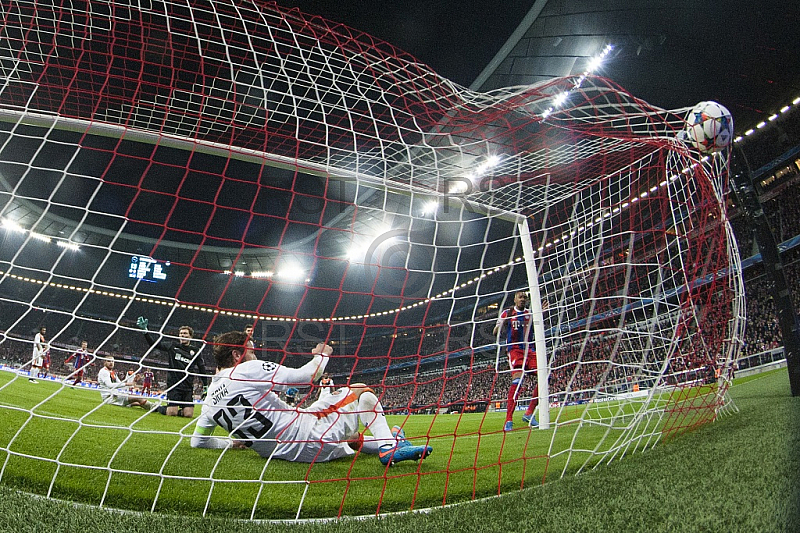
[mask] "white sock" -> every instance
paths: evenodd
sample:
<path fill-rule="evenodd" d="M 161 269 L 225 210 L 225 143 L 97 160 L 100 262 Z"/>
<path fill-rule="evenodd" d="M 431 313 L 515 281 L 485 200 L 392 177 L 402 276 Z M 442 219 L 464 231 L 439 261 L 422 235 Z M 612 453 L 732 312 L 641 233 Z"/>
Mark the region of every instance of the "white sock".
<path fill-rule="evenodd" d="M 383 445 L 388 444 L 393 444 L 395 440 L 388 425 L 381 405 L 374 393 L 365 390 L 360 396 L 358 402 L 358 408 L 360 421 L 367 427 L 376 441 L 382 441 Z"/>

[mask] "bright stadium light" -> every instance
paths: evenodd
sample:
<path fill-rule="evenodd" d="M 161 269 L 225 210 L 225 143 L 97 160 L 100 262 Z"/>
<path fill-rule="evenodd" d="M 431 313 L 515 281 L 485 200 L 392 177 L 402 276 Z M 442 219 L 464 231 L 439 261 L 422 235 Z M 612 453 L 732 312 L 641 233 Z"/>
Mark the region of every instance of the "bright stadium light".
<path fill-rule="evenodd" d="M 15 222 L 11 220 L 3 218 L 2 221 L 2 225 L 3 227 L 12 231 L 23 233 L 26 231 L 22 226 Z"/>
<path fill-rule="evenodd" d="M 278 272 L 278 276 L 283 280 L 292 282 L 293 281 L 300 281 L 306 277 L 306 273 L 303 269 L 296 265 L 291 266 L 287 266 L 283 268 Z"/>
<path fill-rule="evenodd" d="M 467 192 L 469 190 L 469 186 L 467 182 L 463 180 L 454 180 L 449 182 L 448 193 L 451 194 L 459 194 Z"/>
<path fill-rule="evenodd" d="M 76 251 L 80 249 L 80 248 L 77 244 L 67 241 L 59 240 L 56 242 L 57 246 L 68 249 L 74 251 Z"/>
<path fill-rule="evenodd" d="M 603 62 L 603 57 L 601 56 L 596 56 L 591 59 L 587 68 L 587 72 L 591 73 L 598 69 L 602 66 Z"/>
<path fill-rule="evenodd" d="M 364 254 L 366 253 L 367 248 L 357 244 L 353 244 L 349 249 L 347 253 L 347 257 L 349 261 L 354 262 L 359 261 L 364 258 Z"/>
<path fill-rule="evenodd" d="M 501 160 L 500 156 L 496 155 L 491 155 L 482 163 L 477 167 L 476 172 L 476 178 L 481 176 L 493 168 L 494 168 L 500 164 Z"/>
<path fill-rule="evenodd" d="M 439 203 L 434 200 L 426 201 L 421 210 L 423 216 L 435 213 L 439 207 Z"/>

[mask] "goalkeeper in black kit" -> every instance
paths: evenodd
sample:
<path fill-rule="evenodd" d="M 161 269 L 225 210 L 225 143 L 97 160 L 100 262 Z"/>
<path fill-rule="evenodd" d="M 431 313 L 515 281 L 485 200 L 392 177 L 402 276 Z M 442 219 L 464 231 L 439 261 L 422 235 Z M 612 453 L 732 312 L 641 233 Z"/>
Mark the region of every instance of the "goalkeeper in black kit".
<path fill-rule="evenodd" d="M 206 390 L 210 380 L 202 358 L 199 354 L 199 350 L 190 342 L 193 337 L 193 329 L 188 326 L 181 326 L 179 330 L 179 341 L 168 342 L 158 342 L 147 329 L 149 320 L 140 316 L 137 320 L 137 326 L 145 332 L 145 337 L 149 345 L 168 355 L 167 394 L 167 405 L 159 407 L 157 411 L 168 416 L 181 416 L 189 418 L 193 417 L 194 411 L 193 394 L 194 376 L 199 375 Z"/>

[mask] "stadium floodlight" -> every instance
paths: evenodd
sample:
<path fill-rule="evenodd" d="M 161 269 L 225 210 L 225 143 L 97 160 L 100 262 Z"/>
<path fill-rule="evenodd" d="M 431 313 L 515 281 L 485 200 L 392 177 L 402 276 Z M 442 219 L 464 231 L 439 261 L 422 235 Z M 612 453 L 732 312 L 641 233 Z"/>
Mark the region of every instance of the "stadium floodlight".
<path fill-rule="evenodd" d="M 79 245 L 76 244 L 68 241 L 61 240 L 57 240 L 56 244 L 60 247 L 68 249 L 74 251 L 76 251 L 80 249 Z"/>
<path fill-rule="evenodd" d="M 286 266 L 278 271 L 277 277 L 285 281 L 290 282 L 296 282 L 302 280 L 306 278 L 306 271 L 297 265 L 293 266 Z"/>
<path fill-rule="evenodd" d="M 350 262 L 357 262 L 365 259 L 364 257 L 368 247 L 358 244 L 354 244 L 349 247 L 346 256 Z"/>
<path fill-rule="evenodd" d="M 459 194 L 466 193 L 470 188 L 470 182 L 472 182 L 472 178 L 471 176 L 463 180 L 448 180 L 448 194 Z"/>
<path fill-rule="evenodd" d="M 587 73 L 593 73 L 602 66 L 603 62 L 603 57 L 597 56 L 591 59 L 587 67 Z"/>
<path fill-rule="evenodd" d="M 18 223 L 7 218 L 2 218 L 2 226 L 7 229 L 16 232 L 23 233 L 27 231 Z"/>
<path fill-rule="evenodd" d="M 567 100 L 569 93 L 566 91 L 564 91 L 555 96 L 553 103 L 554 106 L 559 106 L 565 103 Z"/>
<path fill-rule="evenodd" d="M 439 206 L 438 201 L 433 200 L 429 200 L 424 203 L 420 213 L 424 216 L 429 215 L 435 213 Z"/>
<path fill-rule="evenodd" d="M 472 179 L 476 178 L 481 177 L 491 170 L 498 166 L 501 161 L 501 157 L 498 155 L 489 155 L 486 160 L 479 165 L 476 169 Z"/>

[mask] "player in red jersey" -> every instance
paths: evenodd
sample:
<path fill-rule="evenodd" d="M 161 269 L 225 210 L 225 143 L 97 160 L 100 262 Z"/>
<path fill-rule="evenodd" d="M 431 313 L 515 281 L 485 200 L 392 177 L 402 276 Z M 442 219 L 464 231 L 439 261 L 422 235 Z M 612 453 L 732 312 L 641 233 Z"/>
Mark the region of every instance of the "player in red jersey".
<path fill-rule="evenodd" d="M 141 387 L 141 392 L 143 395 L 147 394 L 151 394 L 151 390 L 154 374 L 150 369 L 146 369 L 143 374 L 142 386 Z"/>
<path fill-rule="evenodd" d="M 78 385 L 83 379 L 85 367 L 92 363 L 93 356 L 89 353 L 87 348 L 88 344 L 84 339 L 81 343 L 81 347 L 73 354 L 65 360 L 64 365 L 68 364 L 75 358 L 74 371 L 71 377 L 74 377 L 73 385 Z"/>
<path fill-rule="evenodd" d="M 43 360 L 42 371 L 40 372 L 38 377 L 43 378 L 47 378 L 49 372 L 51 361 L 50 348 L 44 353 Z"/>
<path fill-rule="evenodd" d="M 493 332 L 495 336 L 505 329 L 506 335 L 504 345 L 507 351 L 509 363 L 511 369 L 512 383 L 508 390 L 506 420 L 503 431 L 510 431 L 513 427 L 513 415 L 515 411 L 518 391 L 525 373 L 535 374 L 537 368 L 536 353 L 533 345 L 534 341 L 533 328 L 531 322 L 531 311 L 527 308 L 528 298 L 527 291 L 517 291 L 514 296 L 514 306 L 503 311 L 499 316 Z M 522 419 L 524 423 L 534 427 L 539 423 L 533 415 L 534 411 L 538 404 L 538 382 L 533 391 L 532 398 Z M 525 349 L 526 335 L 527 333 L 528 351 L 526 358 Z M 542 308 L 546 309 L 548 303 L 544 300 Z"/>

